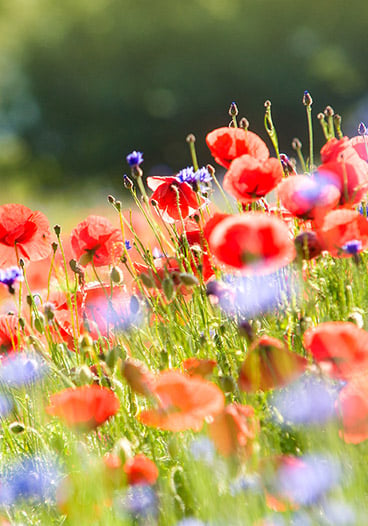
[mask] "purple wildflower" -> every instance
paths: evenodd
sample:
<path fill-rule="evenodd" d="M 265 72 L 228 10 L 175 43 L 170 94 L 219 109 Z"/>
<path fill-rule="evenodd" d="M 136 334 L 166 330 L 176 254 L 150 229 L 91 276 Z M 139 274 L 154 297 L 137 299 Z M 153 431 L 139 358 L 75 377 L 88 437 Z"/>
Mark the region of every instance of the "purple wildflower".
<path fill-rule="evenodd" d="M 0 269 L 0 283 L 2 283 L 7 286 L 10 293 L 14 294 L 15 290 L 14 289 L 14 285 L 16 282 L 23 281 L 23 276 L 22 272 L 20 268 L 16 266 L 15 266 L 4 269 Z"/>
<path fill-rule="evenodd" d="M 143 153 L 138 151 L 134 151 L 127 155 L 126 160 L 130 167 L 132 168 L 137 167 L 141 164 L 143 163 Z"/>

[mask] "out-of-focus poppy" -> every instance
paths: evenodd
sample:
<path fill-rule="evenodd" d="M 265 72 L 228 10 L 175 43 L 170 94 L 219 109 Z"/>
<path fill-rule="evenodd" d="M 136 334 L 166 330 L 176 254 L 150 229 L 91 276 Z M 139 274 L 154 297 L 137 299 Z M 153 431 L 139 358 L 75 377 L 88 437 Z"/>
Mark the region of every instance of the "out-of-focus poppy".
<path fill-rule="evenodd" d="M 340 391 L 339 398 L 336 404 L 336 410 L 342 419 L 342 428 L 340 435 L 346 443 L 358 444 L 368 439 L 368 375 L 366 371 L 365 374 L 357 375 Z"/>
<path fill-rule="evenodd" d="M 330 375 L 337 378 L 346 379 L 365 368 L 368 368 L 368 333 L 364 329 L 358 328 L 354 323 L 333 321 L 322 323 L 307 330 L 304 334 L 303 342 L 305 347 L 313 356 L 316 361 L 324 366 L 324 370 L 328 371 Z"/>
<path fill-rule="evenodd" d="M 109 220 L 102 216 L 90 215 L 73 229 L 71 235 L 71 244 L 75 257 L 81 265 L 86 266 L 93 261 L 95 266 L 102 266 L 111 264 L 123 254 L 124 248 L 122 235 L 120 230 L 112 225 Z"/>
<path fill-rule="evenodd" d="M 194 214 L 205 202 L 203 198 L 197 195 L 191 186 L 185 182 L 181 182 L 175 177 L 161 177 L 156 176 L 147 178 L 147 186 L 154 192 L 151 197 L 151 202 L 155 203 L 155 206 L 159 212 L 161 217 L 164 221 L 172 223 L 178 220 L 185 219 L 190 215 Z"/>
<path fill-rule="evenodd" d="M 220 262 L 233 267 L 254 272 L 272 272 L 291 262 L 295 256 L 295 251 L 293 243 L 290 237 L 288 228 L 281 219 L 259 212 L 249 212 L 228 217 L 222 220 L 213 230 L 209 238 L 209 244 L 212 254 L 217 257 Z"/>
<path fill-rule="evenodd" d="M 212 417 L 221 412 L 224 407 L 224 396 L 221 390 L 214 384 L 199 377 L 191 377 L 175 370 L 168 370 L 163 372 L 156 377 L 154 392 L 157 398 L 158 404 L 158 408 L 149 410 L 142 411 L 139 416 L 140 421 L 145 424 L 162 429 L 176 432 L 191 429 L 198 432 L 202 427 L 205 418 Z"/>
<path fill-rule="evenodd" d="M 185 372 L 190 376 L 195 376 L 195 375 L 203 377 L 210 375 L 213 371 L 217 364 L 216 360 L 204 359 L 200 359 L 193 357 L 187 359 L 183 361 L 182 366 Z"/>
<path fill-rule="evenodd" d="M 20 204 L 6 204 L 0 207 L 0 267 L 18 264 L 17 255 L 27 261 L 38 261 L 48 256 L 51 251 L 51 234 L 48 220 L 44 214 L 39 211 L 34 211 Z"/>
<path fill-rule="evenodd" d="M 124 471 L 127 477 L 128 483 L 131 485 L 150 485 L 155 484 L 159 474 L 158 468 L 154 462 L 148 458 L 143 454 L 137 454 L 134 458 L 130 459 L 125 463 L 124 467 Z"/>
<path fill-rule="evenodd" d="M 339 206 L 347 207 L 351 207 L 355 204 L 359 203 L 368 191 L 368 164 L 359 157 L 353 149 L 355 155 L 349 158 L 349 162 L 343 158 L 339 163 L 338 161 L 325 163 L 318 167 L 318 177 L 329 181 L 336 185 L 340 192 Z"/>
<path fill-rule="evenodd" d="M 248 203 L 259 199 L 267 194 L 274 189 L 281 180 L 283 176 L 283 170 L 280 162 L 274 158 L 269 158 L 262 161 L 250 155 L 243 155 L 234 160 L 226 174 L 223 183 L 223 188 L 230 194 L 242 203 Z"/>
<path fill-rule="evenodd" d="M 251 156 L 264 162 L 269 156 L 269 151 L 265 143 L 259 136 L 252 132 L 237 128 L 222 127 L 212 131 L 207 135 L 206 140 L 208 146 L 217 163 L 228 169 L 231 162 L 235 159 L 246 154 Z"/>
<path fill-rule="evenodd" d="M 210 436 L 214 442 L 217 449 L 222 455 L 227 456 L 237 453 L 242 453 L 247 455 L 251 454 L 254 441 L 259 431 L 259 423 L 255 416 L 254 409 L 252 406 L 238 404 L 234 403 L 226 406 L 222 412 L 215 417 L 213 421 L 208 426 L 208 431 Z"/>
<path fill-rule="evenodd" d="M 282 205 L 295 216 L 304 219 L 314 219 L 318 216 L 322 216 L 337 205 L 340 199 L 340 192 L 336 185 L 327 180 L 316 177 L 301 175 L 295 175 L 283 180 L 277 188 L 277 192 Z"/>
<path fill-rule="evenodd" d="M 133 390 L 137 393 L 147 396 L 153 394 L 154 384 L 154 375 L 148 369 L 146 365 L 138 360 L 132 359 L 128 359 L 123 363 L 122 367 L 122 371 L 123 375 L 131 388 Z"/>
<path fill-rule="evenodd" d="M 354 150 L 358 153 L 359 157 L 365 161 L 368 161 L 368 148 L 367 137 L 365 136 L 355 136 L 357 137 L 352 137 L 349 141 L 350 146 L 354 148 Z"/>
<path fill-rule="evenodd" d="M 298 257 L 303 259 L 308 260 L 312 259 L 320 255 L 323 249 L 320 241 L 316 232 L 307 230 L 309 231 L 303 231 L 296 236 L 294 243 Z"/>
<path fill-rule="evenodd" d="M 327 250 L 332 256 L 350 256 L 349 252 L 343 250 L 343 247 L 350 241 L 356 240 L 361 243 L 360 250 L 364 250 L 368 245 L 368 220 L 358 212 L 354 210 L 334 210 L 330 212 L 319 222 L 315 223 L 315 229 L 317 233 L 323 250 Z"/>
<path fill-rule="evenodd" d="M 70 427 L 85 430 L 95 429 L 117 413 L 119 409 L 119 400 L 114 392 L 107 388 L 94 385 L 85 385 L 77 388 L 69 388 L 55 394 L 50 397 L 50 405 L 46 407 L 46 412 L 51 415 L 59 417 L 62 420 Z"/>
<path fill-rule="evenodd" d="M 19 322 L 17 316 L 8 314 L 0 315 L 0 352 L 6 352 L 18 350 L 20 342 L 19 343 L 18 336 Z"/>
<path fill-rule="evenodd" d="M 241 389 L 248 392 L 254 392 L 258 390 L 266 391 L 275 388 L 284 386 L 291 382 L 301 375 L 306 369 L 308 362 L 305 358 L 293 352 L 289 351 L 281 341 L 268 336 L 264 336 L 253 343 L 240 370 L 238 383 Z"/>

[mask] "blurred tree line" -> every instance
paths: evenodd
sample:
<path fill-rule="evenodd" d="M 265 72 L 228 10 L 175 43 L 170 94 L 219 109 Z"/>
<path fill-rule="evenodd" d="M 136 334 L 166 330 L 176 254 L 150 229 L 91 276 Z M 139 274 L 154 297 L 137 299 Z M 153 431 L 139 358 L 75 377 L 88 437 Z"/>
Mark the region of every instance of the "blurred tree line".
<path fill-rule="evenodd" d="M 204 141 L 207 131 L 229 122 L 228 109 L 231 101 L 237 101 L 241 115 L 248 118 L 251 129 L 267 138 L 263 127 L 264 101 L 271 98 L 274 119 L 279 135 L 281 151 L 291 153 L 290 141 L 296 135 L 306 144 L 306 118 L 301 100 L 305 88 L 312 93 L 314 116 L 329 103 L 344 116 L 343 129 L 350 134 L 368 112 L 368 63 L 366 59 L 368 0 L 277 0 L 112 0 L 0 0 L 0 168 L 3 179 L 21 177 L 37 190 L 58 189 L 90 182 L 120 184 L 123 171 L 127 171 L 125 155 L 134 149 L 144 151 L 146 172 L 175 172 L 191 163 L 184 137 L 190 132 L 195 132 L 201 165 L 212 160 Z M 315 129 L 317 145 L 321 144 L 322 135 L 316 118 Z"/>

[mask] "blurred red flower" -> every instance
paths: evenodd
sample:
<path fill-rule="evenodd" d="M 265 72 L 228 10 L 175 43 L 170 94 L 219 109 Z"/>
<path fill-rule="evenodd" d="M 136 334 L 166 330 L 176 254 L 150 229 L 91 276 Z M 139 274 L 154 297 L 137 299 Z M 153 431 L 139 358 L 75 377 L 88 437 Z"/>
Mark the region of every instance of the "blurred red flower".
<path fill-rule="evenodd" d="M 212 131 L 207 135 L 206 140 L 208 146 L 217 163 L 228 169 L 233 160 L 245 154 L 249 155 L 261 161 L 265 161 L 269 156 L 269 151 L 263 140 L 257 135 L 250 131 L 238 128 L 222 127 Z"/>
<path fill-rule="evenodd" d="M 161 373 L 156 377 L 154 390 L 158 403 L 158 408 L 149 410 L 142 411 L 139 416 L 140 421 L 145 424 L 162 429 L 176 432 L 191 429 L 195 431 L 200 431 L 206 417 L 212 417 L 221 412 L 224 406 L 224 396 L 222 392 L 216 385 L 197 376 L 193 377 L 188 376 L 176 370 L 168 370 Z"/>
<path fill-rule="evenodd" d="M 183 361 L 182 366 L 184 371 L 190 376 L 195 376 L 195 375 L 203 377 L 210 375 L 213 371 L 217 364 L 216 360 L 204 359 L 200 359 L 193 357 L 187 359 Z"/>
<path fill-rule="evenodd" d="M 156 176 L 147 178 L 147 186 L 154 192 L 151 197 L 151 201 L 155 202 L 155 205 L 160 213 L 162 219 L 167 222 L 173 222 L 181 219 L 185 219 L 190 215 L 194 214 L 205 201 L 200 197 L 197 198 L 197 194 L 189 184 L 185 182 L 181 182 L 175 177 L 160 177 Z"/>
<path fill-rule="evenodd" d="M 351 376 L 365 368 L 368 368 L 368 332 L 358 327 L 353 323 L 349 322 L 343 322 L 334 321 L 322 323 L 307 330 L 304 334 L 303 340 L 304 346 L 313 356 L 313 357 L 331 376 L 341 379 L 349 379 Z"/>
<path fill-rule="evenodd" d="M 113 226 L 108 219 L 102 216 L 90 215 L 73 229 L 71 235 L 71 244 L 75 257 L 81 265 L 86 266 L 92 261 L 96 267 L 112 264 L 118 258 L 123 254 L 124 246 L 121 231 Z"/>
<path fill-rule="evenodd" d="M 254 392 L 258 390 L 265 391 L 275 388 L 284 386 L 291 382 L 301 375 L 306 369 L 308 362 L 305 358 L 287 349 L 283 342 L 272 337 L 264 336 L 253 343 L 240 369 L 238 384 L 241 390 L 249 392 Z"/>
<path fill-rule="evenodd" d="M 255 416 L 253 407 L 248 405 L 243 405 L 235 403 L 226 406 L 222 412 L 215 417 L 213 421 L 208 426 L 208 431 L 210 436 L 214 442 L 217 449 L 222 455 L 227 456 L 237 453 L 244 453 L 247 455 L 251 454 L 253 444 L 259 430 L 259 423 Z"/>
<path fill-rule="evenodd" d="M 274 189 L 281 180 L 283 176 L 283 170 L 280 162 L 274 158 L 269 158 L 265 160 L 260 160 L 250 155 L 243 155 L 234 160 L 226 174 L 223 183 L 223 188 L 240 202 L 245 203 L 256 201 L 267 194 Z"/>
<path fill-rule="evenodd" d="M 96 385 L 86 385 L 79 387 L 66 389 L 50 397 L 50 405 L 46 408 L 46 412 L 51 415 L 59 417 L 62 420 L 70 427 L 86 430 L 95 429 L 117 413 L 119 409 L 119 400 L 114 392 L 107 388 Z"/>
<path fill-rule="evenodd" d="M 314 219 L 322 216 L 337 205 L 340 199 L 340 192 L 336 185 L 324 180 L 303 175 L 295 175 L 287 178 L 281 182 L 277 189 L 278 196 L 283 206 L 295 216 L 304 219 Z"/>
<path fill-rule="evenodd" d="M 339 393 L 339 398 L 336 404 L 336 410 L 342 419 L 342 429 L 340 435 L 346 443 L 358 444 L 368 439 L 368 374 L 356 375 Z"/>
<path fill-rule="evenodd" d="M 317 221 L 314 226 L 321 244 L 322 250 L 327 250 L 333 256 L 340 256 L 347 257 L 351 254 L 343 250 L 344 245 L 349 242 L 354 241 L 358 241 L 361 243 L 360 250 L 364 250 L 368 245 L 368 220 L 358 212 L 354 210 L 339 209 L 329 212 L 321 221 Z"/>
<path fill-rule="evenodd" d="M 209 237 L 209 244 L 212 254 L 217 257 L 219 261 L 233 267 L 254 272 L 272 272 L 291 262 L 295 256 L 295 251 L 293 243 L 290 237 L 287 225 L 280 219 L 274 216 L 270 216 L 260 212 L 249 212 L 228 217 L 219 222 L 212 231 Z"/>
<path fill-rule="evenodd" d="M 151 485 L 155 483 L 158 477 L 159 473 L 158 469 L 154 462 L 148 458 L 143 454 L 138 454 L 133 458 L 127 461 L 124 466 L 124 472 L 126 473 L 128 482 L 131 485 Z"/>
<path fill-rule="evenodd" d="M 51 234 L 48 221 L 45 215 L 38 211 L 34 211 L 20 204 L 6 204 L 0 207 L 0 267 L 13 265 L 18 263 L 15 247 L 18 253 L 18 257 L 22 257 L 26 261 L 38 261 L 48 256 L 51 251 Z"/>
<path fill-rule="evenodd" d="M 0 317 L 0 352 L 8 352 L 18 350 L 19 346 L 18 333 L 19 325 L 19 321 L 17 316 L 9 314 L 2 314 Z M 20 332 L 21 336 L 24 333 Z"/>

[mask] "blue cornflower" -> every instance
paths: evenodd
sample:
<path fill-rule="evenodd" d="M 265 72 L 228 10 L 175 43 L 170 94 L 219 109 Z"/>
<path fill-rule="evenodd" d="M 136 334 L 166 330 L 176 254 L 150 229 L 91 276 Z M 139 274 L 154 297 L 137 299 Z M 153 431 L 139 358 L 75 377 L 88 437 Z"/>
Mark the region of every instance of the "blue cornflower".
<path fill-rule="evenodd" d="M 319 454 L 309 454 L 296 459 L 294 463 L 287 463 L 280 468 L 277 474 L 277 478 L 275 485 L 278 491 L 287 497 L 293 502 L 301 505 L 308 506 L 320 501 L 327 491 L 337 484 L 341 475 L 341 469 L 337 462 L 330 457 Z"/>
<path fill-rule="evenodd" d="M 158 512 L 157 507 L 157 498 L 155 492 L 150 486 L 144 485 L 134 485 L 127 490 L 122 500 L 117 505 L 124 514 L 128 514 L 135 518 L 145 519 L 151 517 L 156 517 Z"/>
<path fill-rule="evenodd" d="M 193 440 L 190 444 L 189 448 L 191 454 L 195 460 L 203 462 L 207 464 L 212 464 L 214 460 L 215 450 L 213 442 L 206 437 L 200 437 Z"/>
<path fill-rule="evenodd" d="M 346 253 L 351 255 L 355 255 L 362 250 L 362 242 L 359 240 L 351 240 L 344 245 L 342 246 L 342 250 Z"/>
<path fill-rule="evenodd" d="M 130 167 L 135 168 L 133 167 L 138 167 L 143 161 L 143 153 L 138 151 L 134 151 L 127 155 L 126 160 Z"/>
<path fill-rule="evenodd" d="M 203 167 L 194 172 L 194 167 L 187 167 L 182 170 L 177 174 L 176 178 L 179 182 L 184 183 L 184 182 L 192 185 L 196 183 L 198 184 L 202 183 L 206 183 L 210 182 L 212 178 L 207 168 Z"/>
<path fill-rule="evenodd" d="M 62 475 L 58 466 L 53 460 L 35 457 L 31 458 L 23 459 L 10 467 L 4 476 L 0 477 L 0 503 L 8 505 L 24 499 L 31 500 L 41 503 L 48 501 L 54 502 L 56 491 L 61 479 Z"/>
<path fill-rule="evenodd" d="M 19 387 L 33 383 L 42 378 L 47 371 L 47 367 L 45 362 L 35 355 L 24 353 L 16 353 L 2 360 L 0 371 L 0 381 L 11 387 Z"/>
<path fill-rule="evenodd" d="M 230 483 L 229 491 L 232 496 L 235 496 L 240 494 L 249 492 L 256 493 L 262 493 L 262 488 L 261 479 L 258 474 L 250 474 L 244 475 L 239 477 Z"/>
<path fill-rule="evenodd" d="M 125 246 L 126 250 L 130 250 L 132 247 L 132 245 L 129 240 L 125 240 Z"/>
<path fill-rule="evenodd" d="M 15 282 L 23 281 L 23 274 L 20 268 L 16 266 L 15 266 L 4 269 L 0 269 L 0 283 L 2 283 L 7 286 L 10 293 L 14 293 L 14 289 L 13 287 Z"/>
<path fill-rule="evenodd" d="M 304 375 L 298 380 L 273 396 L 271 400 L 272 405 L 277 409 L 287 424 L 296 425 L 302 424 L 307 425 L 322 424 L 332 419 L 336 416 L 335 409 L 335 403 L 338 396 L 339 386 L 330 381 L 323 380 L 317 377 L 310 375 Z"/>

